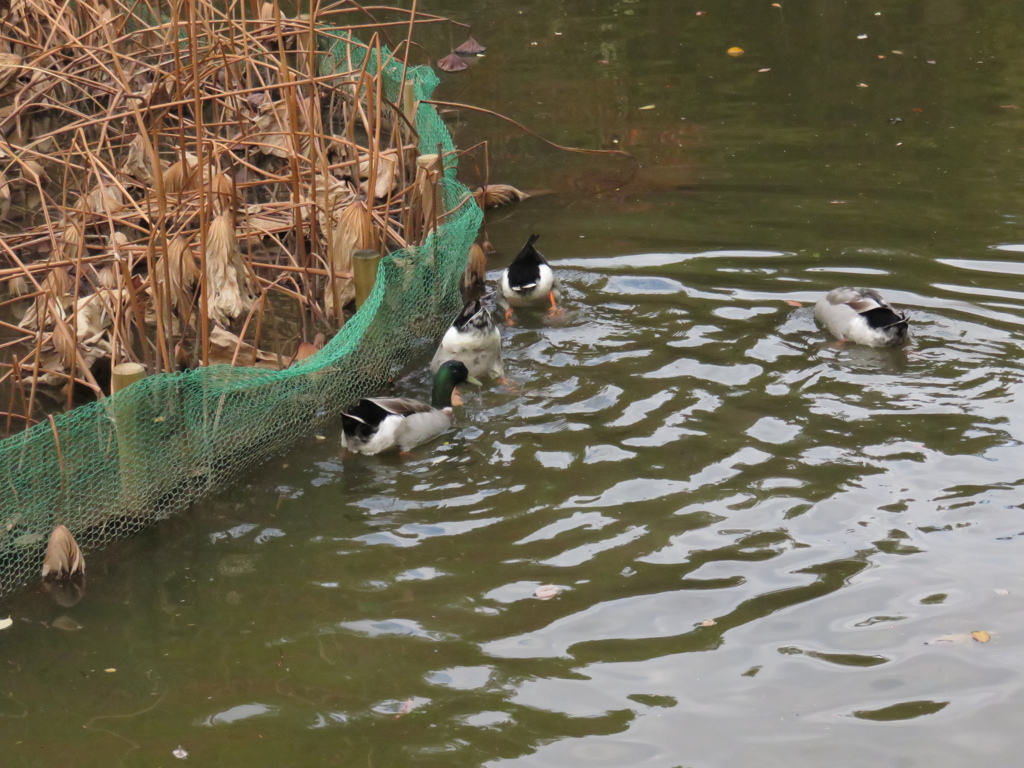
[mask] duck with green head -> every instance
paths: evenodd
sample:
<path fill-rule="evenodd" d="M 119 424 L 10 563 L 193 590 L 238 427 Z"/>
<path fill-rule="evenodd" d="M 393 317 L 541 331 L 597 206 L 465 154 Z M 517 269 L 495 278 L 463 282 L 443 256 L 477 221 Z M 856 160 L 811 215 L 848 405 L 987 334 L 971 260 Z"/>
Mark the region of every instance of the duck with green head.
<path fill-rule="evenodd" d="M 430 405 L 416 400 L 403 398 L 364 398 L 342 415 L 342 445 L 352 451 L 372 455 L 398 447 L 404 452 L 445 432 L 454 424 L 452 394 L 458 384 L 468 382 L 479 386 L 480 382 L 470 376 L 464 363 L 453 359 L 439 366 L 434 376 Z"/>

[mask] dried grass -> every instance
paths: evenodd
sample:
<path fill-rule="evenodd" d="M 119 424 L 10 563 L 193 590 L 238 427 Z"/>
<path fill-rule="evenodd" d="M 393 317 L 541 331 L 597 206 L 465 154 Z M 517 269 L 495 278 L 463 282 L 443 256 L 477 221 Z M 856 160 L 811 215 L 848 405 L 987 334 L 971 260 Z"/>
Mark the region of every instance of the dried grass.
<path fill-rule="evenodd" d="M 412 90 L 403 86 L 400 106 L 386 101 L 380 75 L 354 62 L 382 59 L 384 34 L 393 27 L 410 36 L 395 49 L 407 57 L 416 25 L 447 20 L 400 9 L 375 8 L 376 29 L 356 3 L 331 8 L 329 42 L 351 34 L 367 41 L 339 67 L 325 50 L 310 51 L 310 42 L 324 30 L 315 18 L 287 18 L 275 4 L 249 5 L 193 2 L 162 5 L 172 15 L 156 24 L 150 6 L 114 0 L 107 4 L 15 0 L 0 24 L 0 130 L 8 136 L 0 155 L 0 292 L 34 298 L 23 303 L 8 362 L 0 362 L 0 380 L 31 381 L 32 395 L 18 421 L 27 426 L 40 418 L 36 385 L 67 385 L 69 405 L 73 380 L 103 395 L 90 370 L 98 359 L 146 362 L 151 372 L 215 363 L 281 365 L 291 359 L 257 349 L 245 339 L 258 337 L 270 295 L 278 312 L 284 306 L 302 335 L 335 332 L 354 296 L 352 254 L 361 249 L 392 250 L 421 242 L 443 214 L 436 208 L 440 195 L 417 172 Z M 306 343 L 295 356 L 312 354 Z"/>

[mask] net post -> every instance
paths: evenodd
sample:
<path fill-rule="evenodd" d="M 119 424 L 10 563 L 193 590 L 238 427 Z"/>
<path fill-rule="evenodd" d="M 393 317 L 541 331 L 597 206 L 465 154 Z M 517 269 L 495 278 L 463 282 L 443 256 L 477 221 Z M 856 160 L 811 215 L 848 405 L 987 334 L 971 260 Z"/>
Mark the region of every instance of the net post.
<path fill-rule="evenodd" d="M 360 250 L 353 253 L 353 271 L 355 286 L 355 298 L 357 309 L 363 305 L 374 288 L 379 265 L 382 258 L 379 252 L 375 250 Z"/>
<path fill-rule="evenodd" d="M 111 373 L 111 395 L 115 394 L 126 387 L 146 377 L 146 370 L 144 366 L 138 363 L 128 362 L 113 367 Z"/>
<path fill-rule="evenodd" d="M 130 399 L 119 402 L 112 401 L 112 405 L 117 404 L 112 410 L 118 453 L 118 470 L 120 477 L 120 510 L 130 516 L 140 516 L 144 510 L 140 509 L 140 486 L 145 486 L 136 462 L 144 452 L 133 431 L 137 421 L 135 403 Z M 146 377 L 146 368 L 139 363 L 127 362 L 113 367 L 111 373 L 111 395 L 115 394 Z"/>

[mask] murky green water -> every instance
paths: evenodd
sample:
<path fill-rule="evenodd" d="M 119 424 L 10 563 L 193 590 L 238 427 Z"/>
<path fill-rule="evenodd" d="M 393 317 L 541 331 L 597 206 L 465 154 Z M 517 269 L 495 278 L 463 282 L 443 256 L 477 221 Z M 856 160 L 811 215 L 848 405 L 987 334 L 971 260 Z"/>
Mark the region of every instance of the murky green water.
<path fill-rule="evenodd" d="M 435 766 L 956 766 L 1013 757 L 1022 747 L 1020 638 L 1024 637 L 1022 364 L 1024 149 L 1024 8 L 1011 1 L 810 2 L 643 0 L 445 2 L 420 6 L 470 21 L 489 54 L 467 73 L 450 76 L 439 97 L 501 109 L 558 142 L 630 150 L 644 166 L 633 178 L 630 162 L 560 154 L 485 117 L 464 115 L 456 128 L 462 147 L 489 135 L 494 179 L 552 192 L 492 216 L 487 233 L 508 260 L 531 230 L 564 276 L 567 318 L 560 326 L 526 314 L 506 336 L 507 369 L 524 391 L 486 390 L 467 402 L 458 432 L 408 458 L 338 457 L 337 435 L 311 441 L 218 500 L 91 559 L 87 598 L 70 609 L 28 593 L 2 607 L 17 623 L 0 635 L 0 764 L 7 766 L 168 766 L 180 744 L 198 766 Z M 807 305 L 832 286 L 869 284 L 912 311 L 915 343 L 904 352 L 836 347 L 815 327 Z M 545 583 L 564 589 L 549 602 L 531 597 Z M 422 394 L 427 379 L 415 373 L 401 389 Z M 992 633 L 985 645 L 968 638 L 975 629 Z"/>

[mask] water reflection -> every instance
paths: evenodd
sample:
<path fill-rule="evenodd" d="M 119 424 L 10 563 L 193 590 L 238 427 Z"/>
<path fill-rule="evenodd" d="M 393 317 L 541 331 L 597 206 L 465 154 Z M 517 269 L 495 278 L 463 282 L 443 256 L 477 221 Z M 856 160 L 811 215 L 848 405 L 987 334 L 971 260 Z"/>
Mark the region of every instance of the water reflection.
<path fill-rule="evenodd" d="M 1008 2 L 864 5 L 820 0 L 798 8 L 726 3 L 531 1 L 477 4 L 472 22 L 490 50 L 467 78 L 445 82 L 450 94 L 523 117 L 556 140 L 631 148 L 642 160 L 641 172 L 552 154 L 497 124 L 450 113 L 463 147 L 490 136 L 492 173 L 527 189 L 554 189 L 490 220 L 487 236 L 511 256 L 527 231 L 542 231 L 565 282 L 567 314 L 561 325 L 525 312 L 505 335 L 507 370 L 519 389 L 471 392 L 455 431 L 408 457 L 338 457 L 335 435 L 300 446 L 218 499 L 90 559 L 89 594 L 68 608 L 26 593 L 4 609 L 18 620 L 0 635 L 6 667 L 0 701 L 7 765 L 64 765 L 70 753 L 96 765 L 165 765 L 178 743 L 202 764 L 610 766 L 892 764 L 946 766 L 1004 758 L 1016 749 L 1022 681 L 1013 638 L 1024 632 L 1020 592 L 1023 292 L 1018 291 L 1021 181 L 1015 110 L 1000 110 L 1019 90 L 1018 22 Z M 912 315 L 914 342 L 903 351 L 838 346 L 815 326 L 810 305 L 827 290 L 848 282 L 875 287 Z M 936 637 L 990 630 L 991 642 L 934 643 Z M 416 371 L 397 386 L 422 393 L 427 374 Z M 533 597 L 546 584 L 561 590 L 551 601 Z M 722 55 L 734 43 L 749 51 L 737 60 Z"/>

